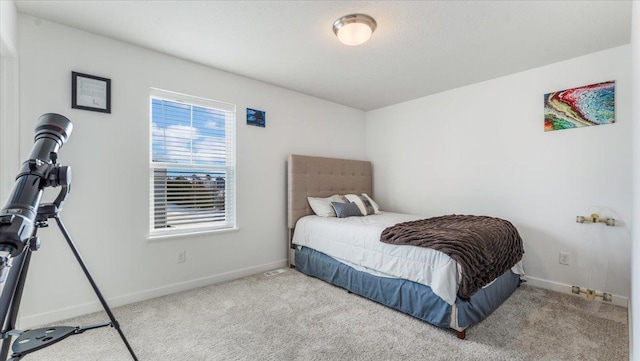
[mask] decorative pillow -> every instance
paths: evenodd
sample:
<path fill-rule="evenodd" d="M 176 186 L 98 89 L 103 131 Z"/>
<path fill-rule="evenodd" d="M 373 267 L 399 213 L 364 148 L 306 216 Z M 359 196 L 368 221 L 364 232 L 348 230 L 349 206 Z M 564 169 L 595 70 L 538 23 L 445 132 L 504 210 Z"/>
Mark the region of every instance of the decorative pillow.
<path fill-rule="evenodd" d="M 353 202 L 348 203 L 338 202 L 331 202 L 332 205 L 338 218 L 343 218 L 355 216 L 361 216 L 363 215 L 360 211 L 359 207 Z"/>
<path fill-rule="evenodd" d="M 381 212 L 378 205 L 370 196 L 365 193 L 360 194 L 369 201 L 374 210 L 374 214 L 381 214 Z M 366 202 L 365 203 L 366 205 Z"/>
<path fill-rule="evenodd" d="M 377 204 L 366 194 L 362 193 L 361 195 L 349 194 L 345 195 L 345 197 L 348 201 L 353 202 L 357 205 L 363 215 L 381 214 L 381 213 Z"/>
<path fill-rule="evenodd" d="M 335 217 L 336 214 L 332 206 L 331 202 L 340 202 L 344 203 L 345 201 L 343 197 L 338 195 L 333 195 L 327 198 L 307 197 L 309 204 L 315 214 L 322 217 Z"/>

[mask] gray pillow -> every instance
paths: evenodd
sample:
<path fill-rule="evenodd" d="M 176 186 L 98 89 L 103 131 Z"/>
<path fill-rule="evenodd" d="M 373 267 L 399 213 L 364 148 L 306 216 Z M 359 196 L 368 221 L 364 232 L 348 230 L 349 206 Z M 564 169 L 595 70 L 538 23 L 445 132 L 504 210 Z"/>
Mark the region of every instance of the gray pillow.
<path fill-rule="evenodd" d="M 362 216 L 362 214 L 356 203 L 351 202 L 349 203 L 331 202 L 334 209 L 338 218 L 344 218 L 354 216 Z"/>

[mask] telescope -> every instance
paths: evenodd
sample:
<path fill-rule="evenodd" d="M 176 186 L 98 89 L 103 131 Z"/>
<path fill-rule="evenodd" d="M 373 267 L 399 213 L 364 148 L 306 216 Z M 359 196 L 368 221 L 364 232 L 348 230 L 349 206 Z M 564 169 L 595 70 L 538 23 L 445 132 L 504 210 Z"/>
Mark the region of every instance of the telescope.
<path fill-rule="evenodd" d="M 7 202 L 0 212 L 0 283 L 5 281 L 11 263 L 11 259 L 21 254 L 28 240 L 33 235 L 38 209 L 44 188 L 50 186 L 55 187 L 62 186 L 66 195 L 66 189 L 71 182 L 71 167 L 57 165 L 57 152 L 69 138 L 73 127 L 70 120 L 59 114 L 48 113 L 40 116 L 35 130 L 36 134 L 35 139 L 29 160 L 23 163 Z"/>
<path fill-rule="evenodd" d="M 4 282 L 7 272 L 7 265 L 10 265 L 11 258 L 16 257 L 22 253 L 27 242 L 33 234 L 39 205 L 45 187 L 51 186 L 53 187 L 62 186 L 65 193 L 71 181 L 71 169 L 67 166 L 61 166 L 57 164 L 57 152 L 68 139 L 73 127 L 71 122 L 65 117 L 58 114 L 49 113 L 41 116 L 35 130 L 35 141 L 29 159 L 23 163 L 9 198 L 0 212 L 0 282 Z"/>
<path fill-rule="evenodd" d="M 2 345 L 0 352 L 0 361 L 18 361 L 28 354 L 56 343 L 72 335 L 80 334 L 88 330 L 109 326 L 116 329 L 134 361 L 138 359 L 129 344 L 72 240 L 59 215 L 71 185 L 71 168 L 57 163 L 57 152 L 68 140 L 73 128 L 71 121 L 62 115 L 50 113 L 40 116 L 35 131 L 35 140 L 28 160 L 22 164 L 7 202 L 0 212 L 0 316 L 3 320 L 0 338 Z M 111 321 L 85 326 L 56 326 L 24 331 L 16 330 L 15 326 L 32 253 L 40 248 L 40 241 L 36 231 L 40 228 L 47 227 L 49 219 L 54 219 L 108 316 Z M 54 202 L 41 204 L 41 200 L 45 187 L 59 187 L 61 190 Z M 11 358 L 7 359 L 10 346 L 12 351 Z M 11 344 L 13 337 L 18 338 Z"/>

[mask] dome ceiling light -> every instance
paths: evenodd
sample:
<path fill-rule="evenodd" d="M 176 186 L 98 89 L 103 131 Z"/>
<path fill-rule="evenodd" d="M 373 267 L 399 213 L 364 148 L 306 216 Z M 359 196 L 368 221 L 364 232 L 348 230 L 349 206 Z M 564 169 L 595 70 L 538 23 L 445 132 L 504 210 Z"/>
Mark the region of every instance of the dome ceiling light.
<path fill-rule="evenodd" d="M 361 45 L 367 41 L 375 30 L 377 26 L 376 21 L 370 16 L 363 14 L 352 14 L 341 17 L 333 23 L 333 31 L 341 42 L 346 45 L 353 46 Z"/>

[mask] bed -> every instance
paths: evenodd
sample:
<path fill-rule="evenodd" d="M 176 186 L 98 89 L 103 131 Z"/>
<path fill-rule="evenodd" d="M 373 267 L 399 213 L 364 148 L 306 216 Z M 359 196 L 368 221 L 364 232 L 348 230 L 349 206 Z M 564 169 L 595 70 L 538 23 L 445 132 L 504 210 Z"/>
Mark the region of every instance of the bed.
<path fill-rule="evenodd" d="M 418 216 L 386 212 L 380 212 L 362 217 L 322 217 L 315 215 L 309 204 L 308 197 L 328 198 L 335 195 L 366 194 L 374 198 L 372 190 L 372 167 L 370 162 L 365 161 L 294 155 L 290 155 L 288 161 L 288 209 L 289 265 L 302 273 L 322 280 L 437 326 L 455 330 L 459 339 L 465 339 L 467 328 L 483 320 L 502 304 L 520 284 L 520 276 L 524 274 L 521 261 L 467 297 L 460 296 L 462 270 L 461 264 L 442 252 L 422 247 L 401 246 L 380 242 L 380 236 L 390 225 L 419 220 Z"/>

